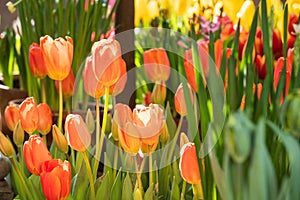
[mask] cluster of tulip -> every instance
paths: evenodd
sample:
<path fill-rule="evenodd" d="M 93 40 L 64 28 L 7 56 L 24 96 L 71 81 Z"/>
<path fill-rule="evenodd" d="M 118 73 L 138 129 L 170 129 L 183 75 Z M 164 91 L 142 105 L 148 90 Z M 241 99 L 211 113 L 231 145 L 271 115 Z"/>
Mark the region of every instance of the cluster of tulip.
<path fill-rule="evenodd" d="M 52 123 L 52 112 L 48 104 L 44 103 L 37 105 L 34 97 L 28 97 L 19 105 L 8 105 L 5 111 L 5 119 L 8 126 L 13 132 L 13 140 L 18 149 L 17 156 L 10 140 L 1 133 L 0 146 L 1 152 L 10 159 L 17 174 L 16 179 L 20 180 L 20 185 L 16 188 L 22 199 L 36 199 L 42 196 L 38 191 L 32 192 L 38 186 L 26 181 L 28 175 L 22 165 L 23 160 L 32 176 L 39 176 L 44 196 L 48 199 L 66 199 L 71 194 L 71 185 L 79 184 L 71 178 L 80 173 L 82 158 L 85 163 L 89 181 L 85 187 L 90 187 L 90 198 L 95 200 L 96 194 L 101 196 L 96 189 L 99 163 L 103 148 L 108 117 L 108 101 L 110 95 L 114 97 L 123 91 L 127 80 L 126 65 L 121 56 L 120 44 L 112 38 L 93 43 L 91 54 L 86 60 L 82 75 L 85 93 L 96 99 L 96 145 L 92 145 L 92 131 L 89 125 L 95 123 L 93 116 L 84 121 L 80 115 L 74 114 L 68 114 L 65 121 L 63 134 L 60 120 L 57 125 Z M 132 157 L 144 158 L 149 157 L 149 186 L 158 183 L 154 174 L 152 155 L 160 143 L 166 143 L 170 141 L 168 128 L 165 117 L 165 111 L 163 107 L 166 97 L 166 88 L 165 83 L 170 75 L 170 65 L 166 51 L 162 48 L 148 50 L 144 52 L 145 71 L 148 77 L 155 85 L 152 94 L 152 102 L 146 107 L 136 108 L 132 111 L 126 104 L 117 103 L 114 107 L 114 114 L 110 128 L 112 137 L 118 150 L 119 145 L 126 153 Z M 40 45 L 33 43 L 30 48 L 29 58 L 32 74 L 42 79 L 47 75 L 59 83 L 59 91 L 68 96 L 73 94 L 74 80 L 71 88 L 68 80 L 63 84 L 69 74 L 73 74 L 70 67 L 72 58 L 72 39 L 68 36 L 66 41 L 61 38 L 53 40 L 49 35 L 41 38 Z M 182 178 L 193 186 L 194 195 L 203 197 L 197 156 L 194 143 L 190 142 L 185 134 L 181 132 L 180 141 L 181 146 L 179 167 Z M 175 136 L 175 145 L 179 136 L 182 120 L 187 113 L 185 102 L 183 86 L 179 85 L 174 98 L 175 108 L 181 117 Z M 137 170 L 137 185 L 134 191 L 130 191 L 135 195 L 142 197 L 143 185 L 138 168 Z M 101 131 L 99 112 L 99 99 L 104 96 L 105 98 L 104 112 Z M 49 152 L 46 136 L 52 128 L 53 143 Z M 30 135 L 28 140 L 24 144 L 25 131 Z M 193 92 L 189 85 L 190 99 L 193 100 Z M 117 154 L 114 161 L 118 160 Z M 181 193 L 184 197 L 185 190 Z M 88 157 L 89 153 L 93 156 Z M 42 134 L 43 138 L 38 135 Z M 193 167 L 189 168 L 192 163 Z"/>

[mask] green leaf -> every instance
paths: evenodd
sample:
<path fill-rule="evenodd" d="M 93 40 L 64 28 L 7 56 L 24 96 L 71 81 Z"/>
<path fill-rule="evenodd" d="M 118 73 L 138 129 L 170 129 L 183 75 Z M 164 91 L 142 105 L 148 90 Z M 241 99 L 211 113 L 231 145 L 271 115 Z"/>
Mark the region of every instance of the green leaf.
<path fill-rule="evenodd" d="M 88 171 L 87 173 L 86 165 L 84 164 L 82 164 L 79 171 L 73 178 L 72 196 L 76 199 L 85 199 L 86 197 L 89 184 L 88 175 L 87 177 Z"/>
<path fill-rule="evenodd" d="M 169 179 L 169 175 L 171 168 L 171 166 L 169 165 L 165 167 L 160 169 L 159 172 L 159 196 L 163 197 L 161 198 L 166 198 L 168 193 L 169 193 L 169 183 L 170 183 Z"/>
<path fill-rule="evenodd" d="M 110 180 L 111 176 L 108 171 L 102 178 L 102 179 L 101 181 L 99 177 L 97 180 L 97 182 L 100 181 L 101 183 L 98 189 L 96 189 L 96 199 L 108 199 L 108 194 L 110 193 L 111 189 L 110 185 L 111 179 Z"/>
<path fill-rule="evenodd" d="M 176 130 L 177 127 L 171 112 L 169 101 L 168 103 L 167 101 L 167 105 L 165 109 L 166 121 L 167 126 L 169 131 L 170 137 L 170 139 L 174 138 L 174 137 Z"/>
<path fill-rule="evenodd" d="M 171 195 L 170 199 L 175 200 L 179 200 L 180 198 L 180 193 L 178 185 L 176 181 L 175 175 L 174 177 L 173 175 L 172 187 L 171 191 Z"/>
<path fill-rule="evenodd" d="M 122 182 L 121 177 L 122 175 L 121 168 L 118 172 L 118 173 L 112 187 L 110 195 L 110 199 L 113 200 L 120 200 L 122 197 Z"/>
<path fill-rule="evenodd" d="M 144 200 L 153 200 L 153 196 L 154 184 L 152 183 L 148 188 L 146 192 L 145 191 Z"/>
<path fill-rule="evenodd" d="M 127 173 L 127 174 L 124 181 L 123 185 L 122 194 L 122 200 L 132 200 L 133 198 L 133 191 L 131 179 L 128 172 Z"/>

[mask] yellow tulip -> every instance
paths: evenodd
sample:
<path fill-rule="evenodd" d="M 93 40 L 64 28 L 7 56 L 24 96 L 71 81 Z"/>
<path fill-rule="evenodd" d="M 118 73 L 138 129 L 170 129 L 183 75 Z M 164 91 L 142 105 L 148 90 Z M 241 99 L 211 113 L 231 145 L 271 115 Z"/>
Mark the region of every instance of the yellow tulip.
<path fill-rule="evenodd" d="M 237 14 L 241 8 L 244 2 L 245 1 L 235 0 L 225 0 L 227 1 L 223 1 L 223 6 L 224 4 L 223 10 L 230 19 L 235 23 L 239 22 L 238 21 Z M 252 18 L 251 19 L 252 21 Z"/>
<path fill-rule="evenodd" d="M 255 6 L 253 1 L 251 0 L 246 0 L 243 4 L 241 8 L 237 14 L 237 17 L 240 18 L 241 22 L 241 26 L 246 30 L 244 31 L 249 31 L 251 25 L 255 10 Z"/>
<path fill-rule="evenodd" d="M 293 13 L 297 15 L 299 15 L 300 13 L 300 0 L 287 0 L 286 2 L 288 5 L 289 9 L 289 13 Z"/>

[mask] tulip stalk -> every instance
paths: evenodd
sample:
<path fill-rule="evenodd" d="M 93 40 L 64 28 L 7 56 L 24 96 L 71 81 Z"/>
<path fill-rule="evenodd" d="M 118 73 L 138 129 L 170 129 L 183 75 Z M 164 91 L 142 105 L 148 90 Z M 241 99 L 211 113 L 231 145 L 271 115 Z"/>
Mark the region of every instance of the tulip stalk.
<path fill-rule="evenodd" d="M 118 150 L 119 146 L 118 141 L 116 141 L 115 146 L 114 162 L 113 167 L 113 181 L 115 179 L 117 171 L 118 157 Z"/>
<path fill-rule="evenodd" d="M 45 82 L 43 77 L 41 80 L 40 78 L 41 83 L 42 95 L 42 102 L 45 103 L 47 102 L 46 99 Z"/>
<path fill-rule="evenodd" d="M 63 113 L 63 100 L 62 85 L 62 80 L 60 80 L 58 81 L 59 89 L 59 113 L 58 122 L 58 126 L 59 130 L 62 130 L 62 119 L 63 115 L 62 117 Z"/>
<path fill-rule="evenodd" d="M 181 200 L 184 200 L 185 198 L 186 182 L 185 179 L 183 182 L 181 194 Z"/>
<path fill-rule="evenodd" d="M 103 118 L 101 130 L 100 137 L 100 141 L 98 139 L 96 142 L 97 147 L 96 148 L 96 159 L 93 170 L 93 174 L 96 175 L 98 170 L 99 162 L 101 159 L 101 155 L 104 139 L 106 125 L 107 121 L 108 111 L 109 91 L 109 87 L 106 87 L 105 90 L 105 103 L 104 107 Z M 99 118 L 99 105 L 98 105 L 96 109 L 96 111 L 98 107 L 98 113 L 96 112 L 96 114 Z M 97 140 L 97 128 L 99 127 L 96 127 L 96 138 Z M 97 122 L 97 126 L 99 126 L 101 124 Z M 99 147 L 98 147 L 97 142 L 99 141 Z M 100 117 L 98 120 L 100 121 Z M 99 134 L 98 132 L 98 136 Z M 97 121 L 97 118 L 96 119 Z M 98 131 L 99 132 L 99 129 Z M 98 149 L 98 152 L 97 150 Z"/>
<path fill-rule="evenodd" d="M 169 152 L 170 152 L 168 158 L 167 163 L 170 164 L 171 162 L 171 161 L 173 154 L 177 141 L 181 128 L 183 120 L 183 116 L 181 115 L 180 114 L 180 118 L 176 132 L 172 142 L 171 148 Z"/>
<path fill-rule="evenodd" d="M 152 159 L 152 152 L 150 150 L 149 154 L 149 187 L 153 182 L 153 173 L 152 170 L 153 172 Z M 149 145 L 149 147 L 149 151 L 151 148 Z"/>
<path fill-rule="evenodd" d="M 91 199 L 94 200 L 95 200 L 95 196 L 94 183 L 93 175 L 89 161 L 85 150 L 83 153 L 82 151 L 83 158 L 85 162 L 87 169 L 89 179 L 90 185 Z"/>

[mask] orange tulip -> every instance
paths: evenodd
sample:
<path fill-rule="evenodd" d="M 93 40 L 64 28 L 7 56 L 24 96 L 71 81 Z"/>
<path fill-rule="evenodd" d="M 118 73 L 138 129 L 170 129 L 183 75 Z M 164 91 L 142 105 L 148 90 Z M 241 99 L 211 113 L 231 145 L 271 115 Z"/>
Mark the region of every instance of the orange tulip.
<path fill-rule="evenodd" d="M 4 115 L 4 116 L 6 124 L 9 129 L 9 130 L 13 131 L 20 118 L 19 113 L 19 107 L 16 105 L 9 105 L 5 108 Z"/>
<path fill-rule="evenodd" d="M 124 104 L 117 104 L 115 107 L 114 119 L 118 127 L 118 138 L 121 146 L 126 152 L 135 154 L 141 149 L 146 151 L 142 152 L 154 151 L 158 143 L 159 136 L 162 130 L 163 126 L 163 111 L 157 104 L 152 104 L 148 107 L 144 107 L 139 110 L 135 108 L 132 112 L 128 106 Z M 146 148 L 142 147 L 146 146 Z"/>
<path fill-rule="evenodd" d="M 21 124 L 23 128 L 26 132 L 30 134 L 34 132 L 37 129 L 38 125 L 39 118 L 38 111 L 34 97 L 27 97 L 20 105 L 20 109 L 19 107 L 20 113 L 20 118 Z"/>
<path fill-rule="evenodd" d="M 92 47 L 92 70 L 95 74 L 96 80 L 100 81 L 100 83 L 106 87 L 109 87 L 115 84 L 119 79 L 121 75 L 121 66 L 123 66 L 123 62 L 121 58 L 121 49 L 120 45 L 118 41 L 111 38 L 107 39 L 103 39 L 99 41 L 94 43 Z"/>
<path fill-rule="evenodd" d="M 1 153 L 7 157 L 12 158 L 14 154 L 15 153 L 14 148 L 12 144 L 8 138 L 0 131 L 0 149 Z"/>
<path fill-rule="evenodd" d="M 64 98 L 68 98 L 72 96 L 74 91 L 74 87 L 75 81 L 74 75 L 72 69 L 71 69 L 68 75 L 65 79 L 62 80 L 62 90 L 63 96 Z M 55 81 L 56 90 L 59 94 L 59 86 L 58 81 Z"/>
<path fill-rule="evenodd" d="M 118 58 L 121 60 L 120 65 L 121 72 L 120 77 L 120 78 L 114 85 L 110 86 L 110 92 L 109 92 L 112 96 L 116 96 L 121 93 L 124 89 L 127 81 L 126 64 L 124 60 L 122 58 Z"/>
<path fill-rule="evenodd" d="M 178 113 L 183 116 L 187 115 L 187 110 L 186 103 L 184 95 L 183 86 L 184 85 L 180 84 L 179 87 L 178 87 L 174 97 L 175 108 Z M 188 85 L 189 92 L 190 94 L 190 98 L 193 104 L 194 97 L 193 99 L 193 95 L 190 85 Z"/>
<path fill-rule="evenodd" d="M 273 54 L 275 58 L 276 59 L 282 56 L 283 43 L 282 42 L 280 31 L 278 29 L 274 29 L 276 30 L 273 30 L 272 42 L 272 46 Z"/>
<path fill-rule="evenodd" d="M 86 60 L 85 65 L 82 76 L 83 76 L 84 88 L 85 92 L 89 95 L 95 98 L 99 98 L 103 96 L 105 92 L 105 88 L 96 78 L 92 68 L 92 57 L 88 57 Z"/>
<path fill-rule="evenodd" d="M 41 172 L 41 166 L 44 162 L 52 159 L 52 157 L 45 144 L 42 138 L 36 135 L 31 135 L 28 140 L 24 144 L 24 157 L 26 165 L 28 169 L 32 174 L 39 175 Z"/>
<path fill-rule="evenodd" d="M 151 49 L 144 52 L 144 68 L 149 80 L 153 82 L 160 81 L 160 80 L 167 81 L 170 75 L 170 65 L 166 51 L 162 48 L 153 48 L 155 49 Z"/>
<path fill-rule="evenodd" d="M 288 95 L 289 87 L 291 76 L 292 71 L 293 57 L 293 49 L 289 49 L 288 52 L 286 66 L 286 72 L 285 95 Z M 282 57 L 280 57 L 277 62 L 274 71 L 274 90 L 276 90 L 278 85 L 282 70 L 283 70 L 284 64 L 284 58 Z"/>
<path fill-rule="evenodd" d="M 62 39 L 61 37 L 54 40 L 49 36 L 47 35 L 45 36 L 40 38 L 40 45 L 48 76 L 52 79 L 55 80 L 61 80 L 65 79 L 68 75 L 71 69 L 72 62 L 73 56 L 73 41 L 71 37 L 66 36 L 66 40 Z"/>
<path fill-rule="evenodd" d="M 70 192 L 71 182 L 71 176 L 72 176 L 70 163 L 67 161 L 62 162 L 60 159 L 52 159 L 54 160 L 49 160 L 43 163 L 41 167 L 41 171 L 40 178 L 43 191 L 44 194 L 47 199 L 48 200 L 62 200 L 67 199 L 68 196 Z"/>
<path fill-rule="evenodd" d="M 29 59 L 30 69 L 32 73 L 35 77 L 43 79 L 47 75 L 47 71 L 46 70 L 44 61 L 41 50 L 40 46 L 36 43 L 32 43 L 29 48 Z"/>
<path fill-rule="evenodd" d="M 51 130 L 52 122 L 52 112 L 49 106 L 45 103 L 42 103 L 37 106 L 37 107 L 39 118 L 37 130 L 43 135 L 45 135 Z"/>
<path fill-rule="evenodd" d="M 200 181 L 200 174 L 196 150 L 194 143 L 189 142 L 185 144 L 184 144 L 180 151 L 180 161 L 179 168 L 183 179 L 190 184 L 198 184 Z"/>
<path fill-rule="evenodd" d="M 80 115 L 74 114 L 70 114 L 66 116 L 65 129 L 65 135 L 70 146 L 72 148 L 75 150 L 83 152 L 84 151 L 90 146 L 91 142 L 91 135 L 89 131 L 87 126 Z"/>

